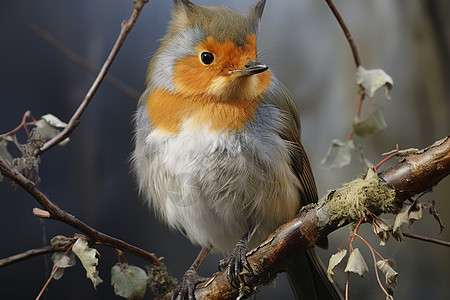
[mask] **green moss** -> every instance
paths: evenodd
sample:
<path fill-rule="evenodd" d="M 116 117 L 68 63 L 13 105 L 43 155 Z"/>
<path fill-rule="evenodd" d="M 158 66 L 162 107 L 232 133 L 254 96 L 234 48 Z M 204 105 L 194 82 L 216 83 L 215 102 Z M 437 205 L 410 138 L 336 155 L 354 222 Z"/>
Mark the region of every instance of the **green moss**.
<path fill-rule="evenodd" d="M 386 213 L 394 213 L 398 211 L 398 208 L 395 204 L 395 190 L 380 180 L 376 172 L 369 168 L 366 178 L 358 178 L 348 183 L 344 184 L 343 188 L 330 192 L 327 196 L 328 200 L 326 204 L 332 220 L 340 220 L 339 225 L 349 222 L 358 222 L 369 211 L 375 214 Z"/>

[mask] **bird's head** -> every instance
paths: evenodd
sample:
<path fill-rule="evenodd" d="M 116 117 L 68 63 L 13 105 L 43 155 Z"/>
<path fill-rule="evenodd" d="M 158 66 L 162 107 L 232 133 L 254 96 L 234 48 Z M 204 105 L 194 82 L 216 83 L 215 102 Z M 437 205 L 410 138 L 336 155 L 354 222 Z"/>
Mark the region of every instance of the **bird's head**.
<path fill-rule="evenodd" d="M 187 0 L 174 0 L 174 8 L 169 29 L 151 63 L 147 80 L 152 89 L 159 89 L 187 97 L 204 97 L 223 101 L 242 98 L 246 99 L 258 97 L 266 91 L 271 82 L 271 76 L 267 66 L 257 61 L 257 52 L 256 37 L 259 23 L 266 1 L 262 0 L 251 7 L 248 15 L 243 15 L 226 7 L 206 7 L 197 5 Z"/>

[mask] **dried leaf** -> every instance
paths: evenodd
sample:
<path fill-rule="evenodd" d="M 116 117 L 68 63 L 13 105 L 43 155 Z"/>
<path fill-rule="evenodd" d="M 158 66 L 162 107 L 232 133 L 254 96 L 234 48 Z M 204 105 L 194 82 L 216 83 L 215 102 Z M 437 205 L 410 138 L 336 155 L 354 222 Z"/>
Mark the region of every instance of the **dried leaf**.
<path fill-rule="evenodd" d="M 55 280 L 59 280 L 64 275 L 64 271 L 65 269 L 73 266 L 76 264 L 75 256 L 72 251 L 65 255 L 65 252 L 56 252 L 52 255 L 51 259 L 53 263 L 52 273 L 58 266 L 58 269 L 54 275 L 53 277 Z"/>
<path fill-rule="evenodd" d="M 47 114 L 43 116 L 42 115 L 41 119 L 45 120 L 48 124 L 54 127 L 63 129 L 63 128 L 67 127 L 68 124 L 62 121 L 55 116 L 51 114 Z"/>
<path fill-rule="evenodd" d="M 393 230 L 392 235 L 398 242 L 400 242 L 404 241 L 404 237 L 402 231 L 400 230 L 396 230 L 398 231 L 394 231 Z"/>
<path fill-rule="evenodd" d="M 343 147 L 345 143 L 337 139 L 333 139 L 331 142 L 326 154 L 322 160 L 321 159 L 321 164 L 326 164 L 329 159 L 331 155 L 332 149 L 336 147 Z"/>
<path fill-rule="evenodd" d="M 368 93 L 370 97 L 373 97 L 376 91 L 380 88 L 384 86 L 386 87 L 386 99 L 390 100 L 389 92 L 393 86 L 393 81 L 392 77 L 387 74 L 386 72 L 381 69 L 371 69 L 367 70 L 361 66 L 359 66 L 356 73 L 356 80 L 357 84 L 362 86 Z"/>
<path fill-rule="evenodd" d="M 361 145 L 357 145 L 355 148 L 355 152 L 358 154 L 360 162 L 364 165 L 366 169 L 367 169 L 371 168 L 374 164 L 368 160 L 364 153 L 363 148 Z"/>
<path fill-rule="evenodd" d="M 347 250 L 344 249 L 332 255 L 329 260 L 329 263 L 327 271 L 327 276 L 329 280 L 333 283 L 336 283 L 334 277 L 334 269 L 342 260 L 346 255 L 347 254 Z"/>
<path fill-rule="evenodd" d="M 1 157 L 5 160 L 11 164 L 13 160 L 13 158 L 9 152 L 7 148 L 8 144 L 8 140 L 6 138 L 0 137 L 0 157 Z"/>
<path fill-rule="evenodd" d="M 384 273 L 386 280 L 386 287 L 390 295 L 393 295 L 393 290 L 397 284 L 397 280 L 398 274 L 393 268 L 395 264 L 392 260 L 388 259 L 386 260 L 381 260 L 376 263 L 378 269 L 382 271 Z"/>
<path fill-rule="evenodd" d="M 352 151 L 356 150 L 354 145 L 353 140 L 350 140 L 345 143 L 343 147 L 340 148 L 330 167 L 330 169 L 335 168 L 341 168 L 345 166 L 350 164 L 352 155 Z"/>
<path fill-rule="evenodd" d="M 73 241 L 73 239 L 66 237 L 62 235 L 56 235 L 58 236 L 54 236 L 50 241 L 51 245 L 54 246 L 59 246 L 63 247 L 69 243 Z"/>
<path fill-rule="evenodd" d="M 6 136 L 1 136 L 3 137 L 0 137 L 8 142 L 15 143 L 16 141 L 15 137 L 17 136 L 13 135 L 13 136 L 8 135 Z"/>
<path fill-rule="evenodd" d="M 0 158 L 1 158 L 10 164 L 12 163 L 13 159 L 13 158 L 10 154 L 7 148 L 8 142 L 5 138 L 0 136 Z M 0 183 L 3 179 L 3 176 L 0 172 Z"/>
<path fill-rule="evenodd" d="M 376 105 L 372 106 L 368 117 L 364 120 L 359 120 L 356 116 L 353 123 L 353 127 L 355 134 L 361 137 L 366 137 L 374 134 L 387 128 L 387 124 L 384 118 L 383 110 L 381 106 Z"/>
<path fill-rule="evenodd" d="M 436 208 L 436 205 L 435 200 L 430 200 L 428 203 L 423 205 L 424 210 L 425 209 L 428 209 L 429 213 L 436 219 L 439 224 L 440 228 L 440 232 L 441 234 L 444 228 L 442 221 Z"/>
<path fill-rule="evenodd" d="M 351 160 L 352 151 L 355 151 L 355 147 L 353 141 L 354 140 L 345 141 L 347 142 L 342 142 L 337 139 L 333 139 L 325 156 L 320 163 L 324 164 L 329 160 L 333 148 L 339 148 L 338 152 L 332 162 L 330 166 L 330 169 L 335 168 L 341 168 L 349 164 L 350 164 Z"/>
<path fill-rule="evenodd" d="M 391 232 L 392 234 L 392 226 L 388 224 L 386 220 L 380 219 L 375 219 L 372 225 L 372 229 L 373 233 L 379 237 L 381 241 L 379 245 L 383 246 L 386 244 L 389 239 L 390 235 Z"/>
<path fill-rule="evenodd" d="M 148 277 L 146 272 L 142 269 L 138 267 L 126 264 L 122 264 L 122 268 L 119 264 L 117 264 L 111 268 L 111 283 L 114 288 L 115 294 L 129 300 L 139 300 L 143 298 L 146 292 L 147 283 Z"/>
<path fill-rule="evenodd" d="M 347 272 L 352 272 L 357 274 L 361 276 L 362 277 L 369 271 L 366 263 L 361 253 L 358 248 L 355 248 L 351 254 L 350 254 L 347 265 L 344 271 Z"/>
<path fill-rule="evenodd" d="M 418 220 L 422 218 L 422 207 L 420 202 L 418 201 L 416 201 L 412 206 L 408 215 L 409 217 L 410 221 L 409 228 L 415 220 Z"/>
<path fill-rule="evenodd" d="M 78 238 L 73 247 L 72 250 L 77 256 L 80 260 L 87 273 L 87 277 L 91 280 L 95 289 L 98 284 L 104 282 L 98 275 L 98 271 L 95 269 L 98 264 L 98 259 L 100 256 L 99 252 L 95 249 L 89 247 L 87 241 L 83 238 Z"/>
<path fill-rule="evenodd" d="M 54 137 L 59 133 L 61 128 L 62 129 L 64 128 L 68 125 L 64 122 L 63 122 L 53 115 L 51 114 L 47 114 L 43 116 L 42 115 L 41 119 L 36 122 L 36 130 L 44 137 L 48 140 Z M 60 146 L 64 146 L 71 139 L 67 138 L 65 139 L 59 143 Z"/>
<path fill-rule="evenodd" d="M 416 200 L 413 204 L 409 205 L 405 205 L 397 216 L 394 222 L 393 229 L 393 233 L 398 234 L 400 231 L 401 226 L 406 225 L 410 227 L 414 221 L 420 219 L 422 216 L 422 206 L 418 200 Z"/>

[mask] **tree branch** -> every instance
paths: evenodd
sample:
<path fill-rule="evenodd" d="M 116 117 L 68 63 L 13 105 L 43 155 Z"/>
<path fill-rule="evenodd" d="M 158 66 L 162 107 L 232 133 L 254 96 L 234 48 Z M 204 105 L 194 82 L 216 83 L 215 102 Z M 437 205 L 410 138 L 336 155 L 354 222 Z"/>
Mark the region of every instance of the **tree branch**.
<path fill-rule="evenodd" d="M 436 244 L 443 246 L 450 247 L 450 242 L 448 242 L 433 238 L 419 235 L 414 234 L 410 233 L 402 232 L 403 236 L 408 237 L 414 239 L 423 241 Z"/>
<path fill-rule="evenodd" d="M 380 174 L 380 178 L 396 189 L 397 197 L 402 200 L 408 199 L 421 192 L 429 190 L 441 180 L 449 174 L 450 164 L 450 138 L 447 137 L 422 150 L 420 150 L 403 158 L 398 164 Z"/>
<path fill-rule="evenodd" d="M 69 136 L 74 129 L 78 126 L 81 117 L 106 75 L 108 70 L 121 47 L 130 31 L 132 29 L 144 6 L 149 0 L 134 0 L 135 6 L 132 14 L 128 20 L 121 23 L 121 30 L 117 39 L 109 55 L 92 85 L 81 104 L 71 118 L 67 126 L 60 133 L 50 140 L 45 143 L 42 147 L 36 151 L 35 156 L 39 155 L 53 147 Z"/>
<path fill-rule="evenodd" d="M 69 246 L 69 245 L 62 247 L 59 245 L 55 245 L 57 246 L 46 246 L 41 248 L 35 249 L 31 249 L 25 252 L 15 255 L 2 259 L 0 259 L 0 267 L 2 267 L 6 266 L 10 264 L 16 263 L 35 256 L 62 251 L 66 251 Z"/>
<path fill-rule="evenodd" d="M 313 246 L 319 240 L 340 227 L 357 220 L 352 214 L 338 217 L 332 213 L 335 205 L 340 201 L 340 197 L 348 192 L 349 186 L 347 185 L 342 188 L 331 192 L 326 195 L 317 204 L 305 206 L 295 218 L 280 227 L 262 244 L 248 253 L 248 260 L 254 274 L 246 276 L 246 283 L 255 286 L 270 282 L 278 273 L 282 272 L 299 253 Z M 402 206 L 403 201 L 419 193 L 429 190 L 443 178 L 450 173 L 450 139 L 448 137 L 423 150 L 409 155 L 392 168 L 379 174 L 379 179 L 376 188 L 387 192 L 391 191 L 396 195 L 388 205 L 377 205 L 379 200 L 366 202 L 367 206 L 361 207 L 361 212 L 369 211 L 375 214 L 386 212 L 393 212 Z M 92 240 L 127 252 L 143 258 L 155 266 L 162 266 L 161 262 L 152 254 L 95 230 L 58 207 L 53 203 L 29 180 L 17 171 L 6 161 L 0 157 L 0 172 L 20 186 L 36 199 L 49 214 L 49 218 L 61 221 L 81 231 Z M 113 60 L 136 21 L 143 7 L 149 0 L 137 0 L 132 14 L 128 21 L 124 21 L 118 38 L 112 50 L 87 94 L 64 130 L 37 150 L 35 154 L 39 155 L 51 148 L 69 136 L 79 123 L 81 117 L 105 76 Z M 216 274 L 207 282 L 197 287 L 196 294 L 196 299 L 229 299 L 238 297 L 239 291 L 231 287 L 228 282 L 225 271 Z M 331 0 L 326 0 L 339 22 L 351 46 L 356 65 L 360 66 L 360 60 L 353 41 L 348 30 L 334 6 Z M 33 249 L 14 257 L 16 261 L 39 254 L 46 250 Z"/>
<path fill-rule="evenodd" d="M 372 186 L 362 188 L 354 182 L 367 180 L 369 176 L 364 179 L 358 179 L 346 184 L 340 189 L 331 191 L 320 199 L 318 203 L 309 205 L 303 208 L 296 217 L 278 228 L 267 240 L 246 255 L 254 274 L 244 276 L 247 285 L 256 286 L 267 284 L 275 278 L 278 273 L 283 272 L 299 253 L 315 245 L 317 241 L 337 229 L 350 223 L 360 220 L 360 216 L 369 211 L 374 214 L 389 213 L 399 211 L 404 201 L 415 195 L 428 191 L 441 180 L 450 174 L 450 136 L 423 150 L 417 151 L 408 155 L 391 168 L 378 174 L 374 173 L 376 185 L 371 181 Z M 49 212 L 51 218 L 65 223 L 81 231 L 94 241 L 139 256 L 157 267 L 163 264 L 152 254 L 95 230 L 59 208 L 54 204 L 40 191 L 35 187 L 34 183 L 15 170 L 11 165 L 0 157 L 0 172 L 23 188 L 39 202 L 45 210 Z M 238 296 L 239 292 L 228 283 L 226 270 L 215 274 L 207 283 L 197 286 L 196 299 L 231 299 Z M 360 197 L 357 202 L 362 206 L 353 212 L 346 211 L 355 204 L 348 203 L 356 196 Z M 23 259 L 31 255 L 24 253 Z M 356 189 L 360 194 L 355 194 Z"/>
<path fill-rule="evenodd" d="M 362 64 L 361 63 L 360 58 L 354 41 L 351 35 L 349 30 L 340 14 L 334 4 L 331 0 L 325 0 L 329 6 L 337 20 L 341 27 L 349 43 L 354 59 L 357 68 L 358 67 Z"/>
<path fill-rule="evenodd" d="M 0 156 L 0 172 L 6 177 L 13 181 L 34 197 L 37 202 L 50 214 L 49 218 L 52 219 L 57 220 L 69 225 L 83 233 L 94 242 L 99 242 L 110 247 L 119 249 L 142 258 L 151 264 L 157 266 L 161 266 L 162 264 L 157 257 L 150 253 L 132 245 L 103 233 L 98 231 L 79 220 L 72 215 L 61 209 L 52 202 L 38 189 L 32 181 L 28 179 L 16 170 L 6 161 Z"/>
<path fill-rule="evenodd" d="M 27 27 L 38 36 L 44 40 L 48 44 L 60 53 L 70 61 L 84 69 L 90 73 L 95 75 L 99 73 L 100 69 L 96 66 L 81 56 L 70 49 L 62 43 L 52 35 L 36 24 L 32 22 L 28 22 Z M 129 86 L 119 79 L 113 75 L 107 74 L 105 77 L 105 81 L 108 82 L 126 95 L 132 99 L 139 99 L 140 95 L 138 91 L 133 88 Z"/>
<path fill-rule="evenodd" d="M 317 241 L 339 228 L 355 220 L 348 218 L 349 213 L 338 218 L 332 213 L 335 205 L 343 201 L 342 195 L 352 195 L 348 190 L 356 187 L 351 185 L 356 180 L 339 189 L 332 191 L 320 199 L 318 203 L 303 208 L 296 217 L 280 227 L 265 241 L 246 255 L 254 274 L 245 277 L 245 282 L 251 286 L 265 285 L 275 278 L 278 273 L 283 272 L 293 259 L 303 251 L 315 245 Z M 376 192 L 383 191 L 393 191 L 395 196 L 388 206 L 382 199 L 367 199 L 362 211 L 369 211 L 374 214 L 391 213 L 401 208 L 405 200 L 412 196 L 429 190 L 442 179 L 450 174 L 450 136 L 429 147 L 406 156 L 397 164 L 391 168 L 375 176 L 379 185 L 373 187 Z M 226 270 L 215 274 L 208 282 L 196 287 L 196 299 L 234 299 L 239 295 L 239 291 L 231 286 L 227 280 Z M 372 195 L 370 190 L 363 189 L 359 191 L 367 196 Z M 342 205 L 339 209 L 349 207 L 349 205 Z"/>

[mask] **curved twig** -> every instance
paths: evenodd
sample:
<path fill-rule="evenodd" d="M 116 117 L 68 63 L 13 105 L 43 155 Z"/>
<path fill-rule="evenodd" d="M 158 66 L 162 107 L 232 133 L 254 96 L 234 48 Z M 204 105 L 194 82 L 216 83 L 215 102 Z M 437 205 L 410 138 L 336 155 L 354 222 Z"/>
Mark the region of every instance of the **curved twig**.
<path fill-rule="evenodd" d="M 124 251 L 142 258 L 151 264 L 157 266 L 161 266 L 162 264 L 156 256 L 146 251 L 113 237 L 103 233 L 89 226 L 65 211 L 61 209 L 52 202 L 37 188 L 33 182 L 11 167 L 4 159 L 0 157 L 0 172 L 6 177 L 13 181 L 34 197 L 37 202 L 49 213 L 49 219 L 57 220 L 69 225 L 83 233 L 95 242 L 102 242 L 102 244 L 109 246 L 113 248 L 117 248 Z"/>
<path fill-rule="evenodd" d="M 29 21 L 27 27 L 38 36 L 43 39 L 46 43 L 52 47 L 73 63 L 79 66 L 88 72 L 94 75 L 98 74 L 101 69 L 87 60 L 80 55 L 76 53 L 62 43 L 55 37 L 33 22 Z M 131 87 L 118 78 L 110 74 L 106 74 L 105 81 L 109 83 L 129 97 L 136 100 L 139 98 L 140 94 L 137 90 Z"/>
<path fill-rule="evenodd" d="M 343 19 L 331 0 L 325 0 L 329 6 L 335 16 L 343 31 L 350 45 L 356 66 L 358 68 L 361 64 L 359 54 L 354 41 L 352 37 L 348 28 L 343 20 Z"/>
<path fill-rule="evenodd" d="M 39 155 L 53 147 L 69 136 L 74 129 L 78 126 L 81 117 L 106 75 L 108 70 L 130 31 L 133 27 L 144 6 L 149 0 L 136 0 L 134 9 L 131 17 L 127 20 L 122 22 L 121 26 L 121 30 L 117 39 L 108 57 L 102 67 L 94 82 L 78 108 L 69 121 L 68 126 L 53 138 L 45 143 L 40 149 L 36 151 L 35 156 Z"/>

